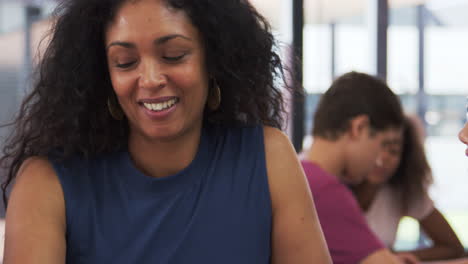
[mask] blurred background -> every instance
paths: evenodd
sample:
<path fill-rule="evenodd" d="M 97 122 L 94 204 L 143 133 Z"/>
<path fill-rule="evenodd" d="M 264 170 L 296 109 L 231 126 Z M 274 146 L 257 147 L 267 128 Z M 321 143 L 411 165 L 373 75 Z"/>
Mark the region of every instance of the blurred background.
<path fill-rule="evenodd" d="M 352 70 L 373 74 L 386 79 L 393 90 L 400 96 L 406 111 L 420 116 L 427 128 L 426 149 L 433 172 L 435 182 L 430 191 L 432 198 L 454 228 L 465 247 L 468 248 L 468 172 L 468 162 L 464 154 L 464 146 L 458 142 L 457 134 L 466 120 L 466 97 L 468 93 L 468 34 L 468 0 L 264 0 L 251 0 L 252 4 L 269 20 L 279 42 L 282 54 L 288 61 L 294 50 L 303 62 L 294 68 L 298 78 L 302 80 L 307 94 L 302 98 L 292 98 L 288 131 L 297 150 L 310 143 L 309 133 L 312 127 L 312 116 L 320 96 L 329 86 L 335 77 Z M 30 76 L 47 40 L 46 36 L 51 26 L 50 15 L 59 1 L 37 0 L 0 0 L 0 124 L 8 123 L 15 115 L 21 101 L 30 86 Z M 417 222 L 405 218 L 399 226 L 397 249 L 410 249 L 422 242 Z M 9 127 L 0 128 L 0 147 L 9 131 Z"/>

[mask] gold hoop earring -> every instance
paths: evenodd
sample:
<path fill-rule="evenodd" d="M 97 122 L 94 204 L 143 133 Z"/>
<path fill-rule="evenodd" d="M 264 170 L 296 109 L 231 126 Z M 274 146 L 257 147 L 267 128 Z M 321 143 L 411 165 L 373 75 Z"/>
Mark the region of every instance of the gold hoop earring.
<path fill-rule="evenodd" d="M 123 120 L 124 114 L 121 108 L 117 106 L 116 106 L 112 99 L 109 97 L 107 101 L 107 106 L 110 114 L 115 120 L 119 120 L 117 121 Z"/>
<path fill-rule="evenodd" d="M 214 111 L 218 109 L 220 105 L 221 101 L 221 93 L 220 88 L 215 79 L 213 79 L 213 85 L 211 89 L 210 90 L 210 95 L 208 103 L 208 106 L 210 110 Z"/>

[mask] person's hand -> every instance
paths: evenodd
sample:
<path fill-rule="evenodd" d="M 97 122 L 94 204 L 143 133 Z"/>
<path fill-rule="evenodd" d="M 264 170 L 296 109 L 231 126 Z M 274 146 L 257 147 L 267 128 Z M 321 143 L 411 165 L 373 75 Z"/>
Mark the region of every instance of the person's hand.
<path fill-rule="evenodd" d="M 418 258 L 413 254 L 409 253 L 396 253 L 396 255 L 402 263 L 407 264 L 419 264 L 420 262 Z"/>

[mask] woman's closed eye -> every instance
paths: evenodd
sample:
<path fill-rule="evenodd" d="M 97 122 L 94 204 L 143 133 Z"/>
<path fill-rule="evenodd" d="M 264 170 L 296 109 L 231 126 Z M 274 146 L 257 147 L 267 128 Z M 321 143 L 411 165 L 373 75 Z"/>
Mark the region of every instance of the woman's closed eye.
<path fill-rule="evenodd" d="M 386 151 L 390 154 L 394 156 L 398 156 L 401 155 L 402 150 L 401 149 L 401 148 L 393 146 L 391 148 L 390 146 L 386 148 Z"/>
<path fill-rule="evenodd" d="M 131 67 L 136 61 L 128 61 L 130 62 L 116 63 L 116 67 L 124 69 Z"/>
<path fill-rule="evenodd" d="M 188 53 L 183 53 L 179 55 L 170 55 L 162 56 L 163 59 L 169 62 L 177 62 L 182 60 L 187 54 Z"/>

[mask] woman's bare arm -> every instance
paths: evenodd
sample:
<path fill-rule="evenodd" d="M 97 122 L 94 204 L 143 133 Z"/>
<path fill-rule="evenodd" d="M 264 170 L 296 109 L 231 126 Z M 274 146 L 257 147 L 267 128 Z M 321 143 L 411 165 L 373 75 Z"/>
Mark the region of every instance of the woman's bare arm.
<path fill-rule="evenodd" d="M 422 228 L 433 242 L 432 246 L 428 248 L 407 252 L 413 254 L 421 260 L 427 261 L 428 260 L 436 260 L 457 258 L 462 257 L 464 253 L 464 249 L 458 238 L 453 230 L 442 214 L 435 208 L 429 215 L 420 221 L 420 224 Z"/>
<path fill-rule="evenodd" d="M 306 178 L 294 150 L 287 137 L 279 130 L 269 127 L 264 127 L 267 167 L 273 211 L 272 250 L 272 264 L 288 264 L 293 263 L 297 264 L 322 263 L 332 263 L 320 225 Z"/>
<path fill-rule="evenodd" d="M 10 197 L 9 204 L 6 215 L 6 226 L 4 260 L 4 264 L 64 264 L 66 252 L 65 229 L 66 231 L 65 208 L 63 194 L 61 186 L 53 168 L 47 159 L 34 157 L 25 161 L 19 171 Z"/>

